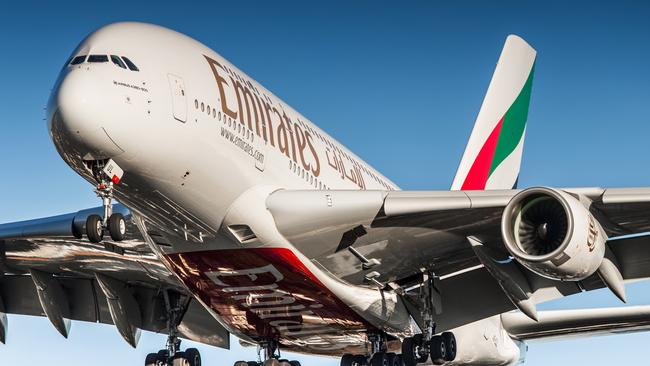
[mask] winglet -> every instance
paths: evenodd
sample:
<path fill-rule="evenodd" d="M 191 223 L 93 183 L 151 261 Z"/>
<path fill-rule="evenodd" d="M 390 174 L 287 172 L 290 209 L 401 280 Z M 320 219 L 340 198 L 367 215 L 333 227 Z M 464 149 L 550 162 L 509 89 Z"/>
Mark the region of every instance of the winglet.
<path fill-rule="evenodd" d="M 507 38 L 482 105 L 455 177 L 451 190 L 512 189 L 516 187 L 519 174 L 534 71 L 536 51 L 521 38 L 510 34 Z"/>

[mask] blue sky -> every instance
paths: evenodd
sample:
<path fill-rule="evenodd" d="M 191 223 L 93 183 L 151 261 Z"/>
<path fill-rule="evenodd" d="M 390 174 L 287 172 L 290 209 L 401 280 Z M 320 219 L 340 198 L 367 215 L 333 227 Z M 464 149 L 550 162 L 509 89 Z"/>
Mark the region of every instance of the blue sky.
<path fill-rule="evenodd" d="M 67 212 L 99 204 L 89 185 L 71 171 L 56 154 L 45 129 L 44 106 L 59 69 L 83 36 L 105 23 L 126 20 L 154 22 L 191 35 L 217 51 L 342 142 L 405 189 L 448 189 L 503 43 L 509 33 L 519 34 L 538 50 L 520 186 L 649 186 L 650 86 L 650 2 L 644 1 L 509 1 L 476 1 L 431 2 L 332 1 L 326 2 L 247 1 L 240 4 L 216 2 L 152 2 L 24 1 L 4 3 L 0 15 L 0 165 L 4 174 L 0 184 L 0 223 Z M 141 364 L 145 354 L 163 347 L 164 337 L 145 333 L 137 350 L 131 350 L 112 327 L 75 322 L 69 340 L 62 339 L 45 319 L 12 316 L 8 346 L 0 346 L 0 362 L 43 363 L 76 365 Z M 611 360 L 628 365 L 644 365 L 650 334 L 638 334 L 536 344 L 531 344 L 526 365 L 610 365 Z M 598 307 L 619 305 L 612 294 L 600 291 L 547 304 L 540 308 Z M 230 365 L 236 359 L 252 359 L 255 351 L 235 346 L 232 352 L 200 346 L 206 364 Z M 641 283 L 628 286 L 630 304 L 650 304 L 650 285 Z M 336 360 L 301 357 L 305 365 L 338 365 Z"/>

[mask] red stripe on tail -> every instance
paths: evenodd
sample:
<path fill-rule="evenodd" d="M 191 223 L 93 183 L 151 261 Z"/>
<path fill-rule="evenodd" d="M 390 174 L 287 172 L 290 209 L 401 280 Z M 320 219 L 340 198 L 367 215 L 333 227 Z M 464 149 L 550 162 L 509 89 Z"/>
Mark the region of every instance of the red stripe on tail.
<path fill-rule="evenodd" d="M 481 149 L 470 169 L 462 185 L 461 190 L 484 190 L 488 179 L 491 165 L 498 141 L 503 121 L 503 116 L 491 133 Z"/>

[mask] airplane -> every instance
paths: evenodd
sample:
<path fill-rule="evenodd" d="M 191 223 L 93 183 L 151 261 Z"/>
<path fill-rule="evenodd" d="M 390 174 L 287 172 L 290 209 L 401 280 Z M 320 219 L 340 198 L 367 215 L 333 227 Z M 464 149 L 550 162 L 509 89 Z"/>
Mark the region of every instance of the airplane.
<path fill-rule="evenodd" d="M 72 320 L 113 324 L 127 343 L 136 348 L 142 330 L 168 334 L 165 348 L 146 356 L 145 365 L 201 365 L 201 356 L 196 348 L 181 349 L 181 338 L 228 349 L 231 334 L 243 345 L 257 347 L 257 359 L 237 362 L 235 366 L 300 366 L 299 361 L 284 359 L 283 351 L 340 358 L 340 366 L 509 365 L 524 361 L 529 340 L 641 331 L 650 329 L 650 306 L 548 311 L 537 311 L 537 304 L 604 287 L 626 302 L 625 283 L 650 277 L 649 225 L 650 188 L 595 188 L 517 187 L 537 52 L 519 36 L 508 35 L 450 190 L 405 191 L 210 48 L 181 33 L 153 24 L 125 22 L 108 24 L 87 36 L 64 64 L 47 104 L 47 127 L 58 154 L 77 173 L 92 185 L 103 205 L 61 215 L 0 225 L 0 342 L 6 342 L 9 314 L 45 316 L 63 337 L 69 336 Z"/>

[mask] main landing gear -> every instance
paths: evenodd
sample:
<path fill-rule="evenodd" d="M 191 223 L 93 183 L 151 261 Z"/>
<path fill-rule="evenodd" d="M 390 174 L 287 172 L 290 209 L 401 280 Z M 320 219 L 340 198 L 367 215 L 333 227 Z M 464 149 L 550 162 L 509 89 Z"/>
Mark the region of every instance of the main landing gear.
<path fill-rule="evenodd" d="M 344 354 L 341 359 L 340 364 L 342 366 L 404 366 L 403 356 L 392 352 L 387 352 L 386 341 L 386 336 L 382 333 L 370 333 L 368 336 L 372 351 L 370 356 L 362 355 Z"/>
<path fill-rule="evenodd" d="M 180 323 L 189 303 L 189 297 L 185 298 L 176 292 L 164 291 L 163 293 L 167 315 L 167 327 L 169 331 L 165 349 L 160 350 L 156 353 L 151 353 L 146 356 L 145 361 L 145 366 L 201 366 L 201 357 L 199 351 L 195 348 L 189 348 L 184 351 L 180 351 L 180 347 L 181 341 L 178 337 L 178 326 Z"/>
<path fill-rule="evenodd" d="M 402 342 L 402 355 L 404 366 L 414 366 L 420 363 L 425 363 L 430 357 L 433 364 L 438 365 L 455 360 L 457 351 L 456 338 L 452 332 L 444 332 L 439 335 L 434 335 L 436 326 L 433 316 L 435 312 L 436 304 L 434 300 L 437 291 L 434 280 L 436 278 L 433 273 L 425 272 L 423 275 L 423 280 L 419 296 L 422 306 L 421 316 L 423 324 L 422 329 L 423 333 L 405 338 Z"/>
<path fill-rule="evenodd" d="M 126 223 L 122 214 L 112 212 L 112 204 L 114 183 L 103 170 L 105 162 L 101 161 L 94 161 L 88 163 L 98 183 L 95 192 L 102 202 L 104 212 L 103 217 L 95 214 L 88 216 L 86 222 L 86 233 L 88 240 L 94 243 L 98 243 L 102 241 L 106 230 L 113 241 L 120 241 L 124 240 L 126 232 Z"/>
<path fill-rule="evenodd" d="M 425 363 L 430 357 L 433 364 L 437 365 L 441 365 L 449 361 L 453 361 L 456 356 L 456 340 L 454 334 L 450 332 L 445 332 L 440 335 L 432 336 L 429 342 L 425 341 L 422 334 L 418 334 L 412 337 L 405 338 L 402 342 L 402 355 L 404 366 L 414 366 L 420 363 Z"/>
<path fill-rule="evenodd" d="M 234 366 L 301 366 L 301 363 L 299 361 L 293 360 L 282 359 L 279 350 L 279 343 L 275 340 L 270 340 L 262 343 L 258 349 L 258 357 L 261 350 L 263 353 L 263 360 L 261 362 L 262 357 L 259 357 L 260 361 L 238 361 L 234 363 Z"/>
<path fill-rule="evenodd" d="M 360 355 L 344 354 L 341 359 L 341 366 L 404 366 L 403 359 L 402 355 L 389 352 L 380 351 L 375 353 L 370 357 L 368 357 L 365 355 Z"/>

